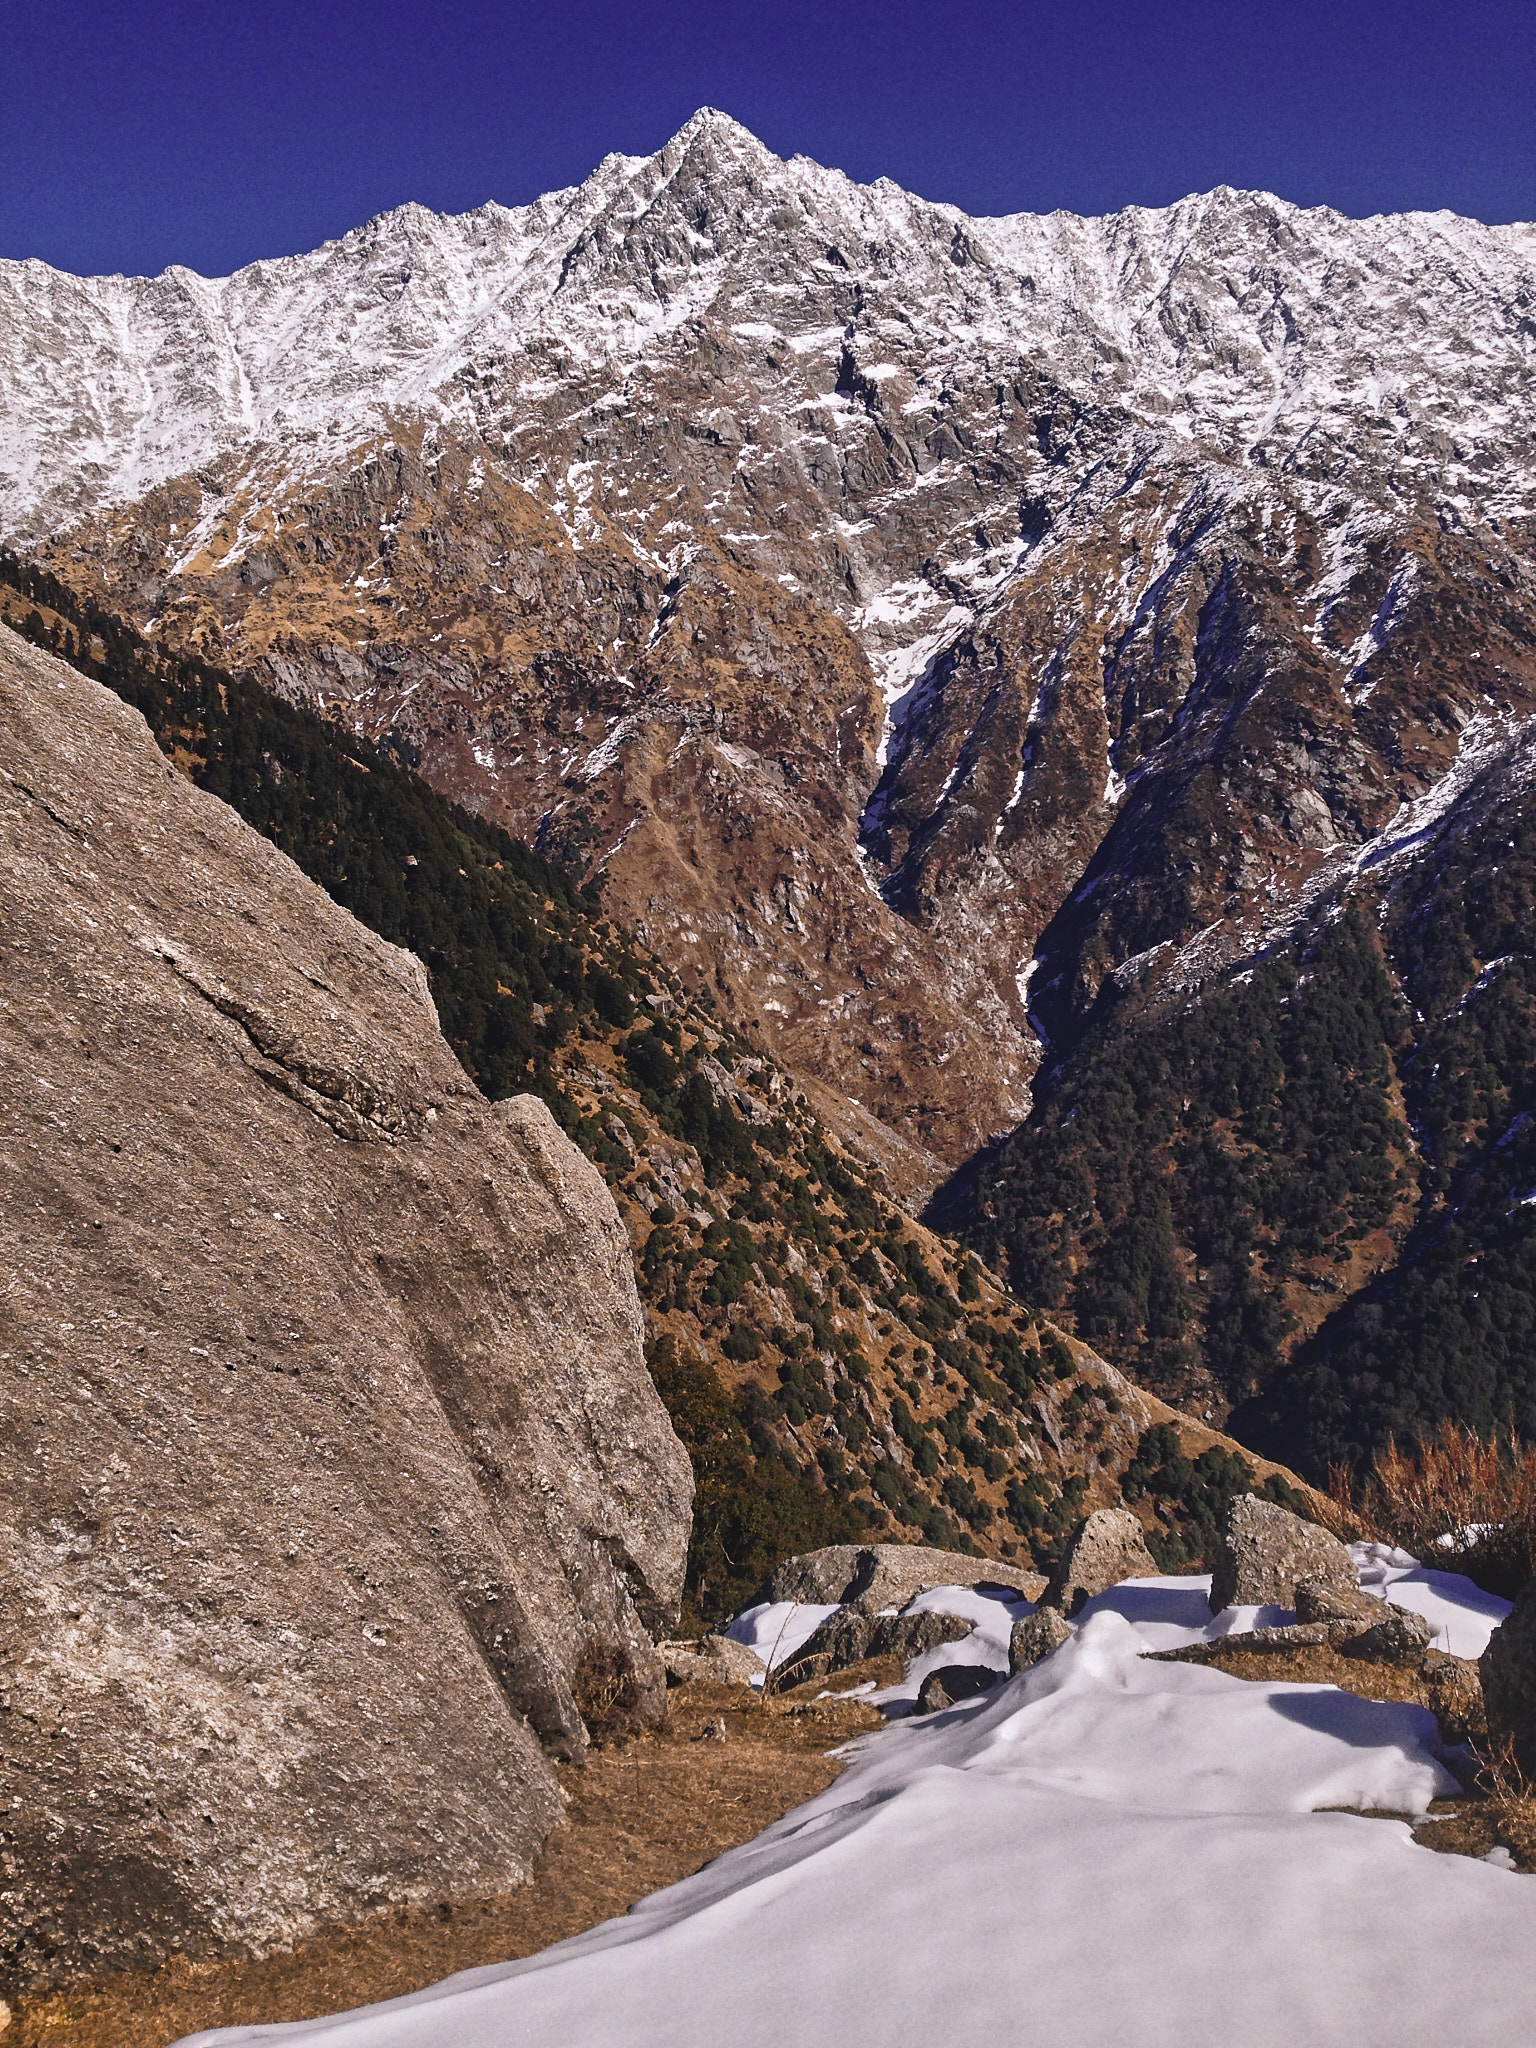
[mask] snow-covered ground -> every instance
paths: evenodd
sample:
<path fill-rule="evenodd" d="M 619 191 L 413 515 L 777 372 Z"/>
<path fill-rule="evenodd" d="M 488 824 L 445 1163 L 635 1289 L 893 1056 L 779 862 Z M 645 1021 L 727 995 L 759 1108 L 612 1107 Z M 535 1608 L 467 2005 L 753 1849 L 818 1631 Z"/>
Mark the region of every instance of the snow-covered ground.
<path fill-rule="evenodd" d="M 834 1786 L 745 1845 L 617 1919 L 522 1962 L 471 1971 L 413 1996 L 329 2020 L 196 2035 L 196 2043 L 288 2041 L 342 2048 L 820 2048 L 941 2041 L 949 2048 L 1018 2043 L 1081 2048 L 1447 2044 L 1509 2048 L 1536 2032 L 1536 1878 L 1416 1846 L 1406 1825 L 1329 1809 L 1360 1807 L 1412 1814 L 1454 1788 L 1427 1710 L 1366 1701 L 1325 1686 L 1246 1682 L 1209 1668 L 1144 1661 L 1143 1653 L 1289 1617 L 1277 1609 L 1208 1614 L 1205 1578 L 1128 1581 L 1087 1606 L 1071 1641 L 1039 1666 L 963 1706 L 868 1736 Z M 1421 1569 L 1402 1553 L 1361 1546 L 1362 1582 L 1426 1614 L 1455 1651 L 1475 1656 L 1506 1609 L 1457 1576 Z M 950 1587 L 921 1599 L 978 1621 L 973 1637 L 921 1658 L 890 1699 L 897 1716 L 931 1664 L 1005 1661 L 1009 1625 L 1026 1604 Z M 753 1612 L 735 1632 L 784 1658 L 826 1608 Z"/>

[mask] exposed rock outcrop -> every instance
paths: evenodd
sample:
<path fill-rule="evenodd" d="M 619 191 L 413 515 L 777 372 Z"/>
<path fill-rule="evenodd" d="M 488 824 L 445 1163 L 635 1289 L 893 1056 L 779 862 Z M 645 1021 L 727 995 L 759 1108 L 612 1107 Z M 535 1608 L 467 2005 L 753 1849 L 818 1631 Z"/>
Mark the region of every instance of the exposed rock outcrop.
<path fill-rule="evenodd" d="M 1359 1574 L 1344 1544 L 1324 1529 L 1254 1495 L 1246 1493 L 1233 1501 L 1224 1530 L 1222 1548 L 1213 1572 L 1210 1602 L 1213 1613 L 1234 1605 L 1294 1606 L 1298 1584 L 1305 1580 L 1353 1592 L 1359 1589 Z"/>
<path fill-rule="evenodd" d="M 1519 1767 L 1527 1776 L 1536 1780 L 1536 1581 L 1531 1581 L 1521 1591 L 1510 1614 L 1493 1633 L 1478 1663 L 1489 1737 L 1496 1750 L 1509 1746 Z"/>
<path fill-rule="evenodd" d="M 1032 1614 L 1021 1618 L 1013 1624 L 1010 1636 L 1009 1655 L 1010 1674 L 1016 1674 L 1031 1667 L 1053 1652 L 1071 1637 L 1072 1629 L 1059 1610 L 1042 1605 Z"/>
<path fill-rule="evenodd" d="M 0 948 L 0 1667 L 4 1728 L 0 1989 L 182 1950 L 263 1949 L 388 1903 L 515 1887 L 560 1807 L 552 1757 L 581 1755 L 583 1664 L 621 1653 L 659 1706 L 662 1670 L 646 1634 L 676 1609 L 689 1523 L 691 1473 L 641 1361 L 641 1319 L 626 1240 L 604 1185 L 531 1097 L 489 1106 L 466 1080 L 439 1034 L 420 965 L 355 924 L 270 845 L 166 765 L 135 711 L 0 631 L 0 824 L 7 866 Z"/>
<path fill-rule="evenodd" d="M 1140 1522 L 1130 1509 L 1107 1508 L 1092 1512 L 1073 1532 L 1043 1596 L 1043 1604 L 1074 1615 L 1088 1599 L 1127 1578 L 1158 1575 L 1159 1569 L 1147 1546 Z"/>

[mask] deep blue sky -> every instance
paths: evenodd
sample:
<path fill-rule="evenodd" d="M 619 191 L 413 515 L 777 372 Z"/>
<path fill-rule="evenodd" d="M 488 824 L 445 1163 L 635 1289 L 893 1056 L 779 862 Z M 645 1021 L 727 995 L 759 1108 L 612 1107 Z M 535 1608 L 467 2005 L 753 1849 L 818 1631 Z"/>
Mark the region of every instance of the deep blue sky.
<path fill-rule="evenodd" d="M 1441 206 L 1495 221 L 1536 218 L 1536 0 L 1221 0 L 927 0 L 708 0 L 568 0 L 557 8 L 504 0 L 263 0 L 260 6 L 157 0 L 0 0 L 0 256 L 38 256 L 75 271 L 151 271 L 178 260 L 210 273 L 312 246 L 407 198 L 455 211 L 495 198 L 514 204 L 584 176 L 606 151 L 650 152 L 703 103 L 724 107 L 783 155 L 799 150 L 865 179 L 885 173 L 917 192 L 979 212 L 1156 204 L 1224 181 L 1354 213 Z"/>

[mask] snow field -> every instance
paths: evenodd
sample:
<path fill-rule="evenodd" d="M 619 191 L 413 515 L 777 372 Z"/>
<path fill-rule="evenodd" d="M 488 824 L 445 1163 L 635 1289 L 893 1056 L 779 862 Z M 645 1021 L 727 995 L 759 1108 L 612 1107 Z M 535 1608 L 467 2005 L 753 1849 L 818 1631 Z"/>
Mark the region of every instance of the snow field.
<path fill-rule="evenodd" d="M 847 2048 L 850 2043 L 1041 2044 L 1041 2048 L 1278 2048 L 1509 2044 L 1531 2038 L 1536 1999 L 1536 1883 L 1497 1866 L 1420 1849 L 1404 1823 L 1321 1809 L 1355 1806 L 1411 1814 L 1454 1788 L 1427 1710 L 1358 1699 L 1328 1686 L 1251 1683 L 1208 1668 L 1148 1662 L 1142 1653 L 1286 1617 L 1283 1609 L 1207 1611 L 1205 1578 L 1128 1581 L 1088 1604 L 1071 1641 L 1034 1669 L 947 1713 L 913 1720 L 908 1706 L 926 1666 L 958 1660 L 1005 1664 L 1008 1628 L 1027 1603 L 955 1588 L 932 1589 L 919 1602 L 974 1617 L 973 1637 L 924 1657 L 886 1697 L 897 1723 L 855 1745 L 854 1761 L 834 1786 L 748 1843 L 616 1919 L 526 1961 L 466 1973 L 414 1996 L 330 2020 L 197 2035 L 197 2044 L 291 2042 L 325 2048 L 707 2048 Z M 1421 1569 L 1402 1553 L 1365 1545 L 1355 1552 L 1368 1585 L 1426 1613 L 1464 1654 L 1474 1654 L 1506 1608 L 1456 1576 Z M 831 1609 L 781 1606 L 742 1615 L 731 1632 L 782 1662 Z"/>

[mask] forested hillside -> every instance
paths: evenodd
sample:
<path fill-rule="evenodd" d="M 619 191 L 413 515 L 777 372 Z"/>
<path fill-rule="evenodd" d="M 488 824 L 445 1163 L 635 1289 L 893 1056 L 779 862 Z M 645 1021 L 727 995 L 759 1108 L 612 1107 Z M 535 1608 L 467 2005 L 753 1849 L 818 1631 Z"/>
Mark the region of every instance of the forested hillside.
<path fill-rule="evenodd" d="M 1033 1115 L 980 1174 L 969 1215 L 975 1242 L 1003 1260 L 1014 1284 L 1143 1381 L 1315 1473 L 1449 1418 L 1484 1433 L 1510 1421 L 1527 1434 L 1536 1426 L 1536 1131 L 1532 1125 L 1536 995 L 1532 961 L 1533 839 L 1528 787 L 1498 780 L 1399 882 L 1347 896 L 1307 941 L 1283 944 L 1222 975 L 1193 996 L 1106 989 L 1081 1035 L 1042 1078 Z"/>
<path fill-rule="evenodd" d="M 959 1246 L 921 1227 L 889 1200 L 872 1171 L 828 1134 L 781 1070 L 604 917 L 598 895 L 494 827 L 451 804 L 382 751 L 197 659 L 167 655 L 102 611 L 80 605 L 58 581 L 0 552 L 0 617 L 133 702 L 183 773 L 231 804 L 357 916 L 424 959 L 446 1037 L 488 1095 L 535 1089 L 609 1179 L 634 1244 L 653 1375 L 694 1464 L 698 1487 L 688 1588 L 698 1615 L 715 1615 L 749 1598 L 774 1560 L 792 1551 L 884 1532 L 1041 1563 L 1086 1504 L 1117 1496 L 1126 1470 L 1170 1561 L 1201 1556 L 1219 1502 L 1252 1479 L 1249 1468 L 1197 1431 L 1186 1454 L 1166 1414 L 1072 1346 Z"/>

